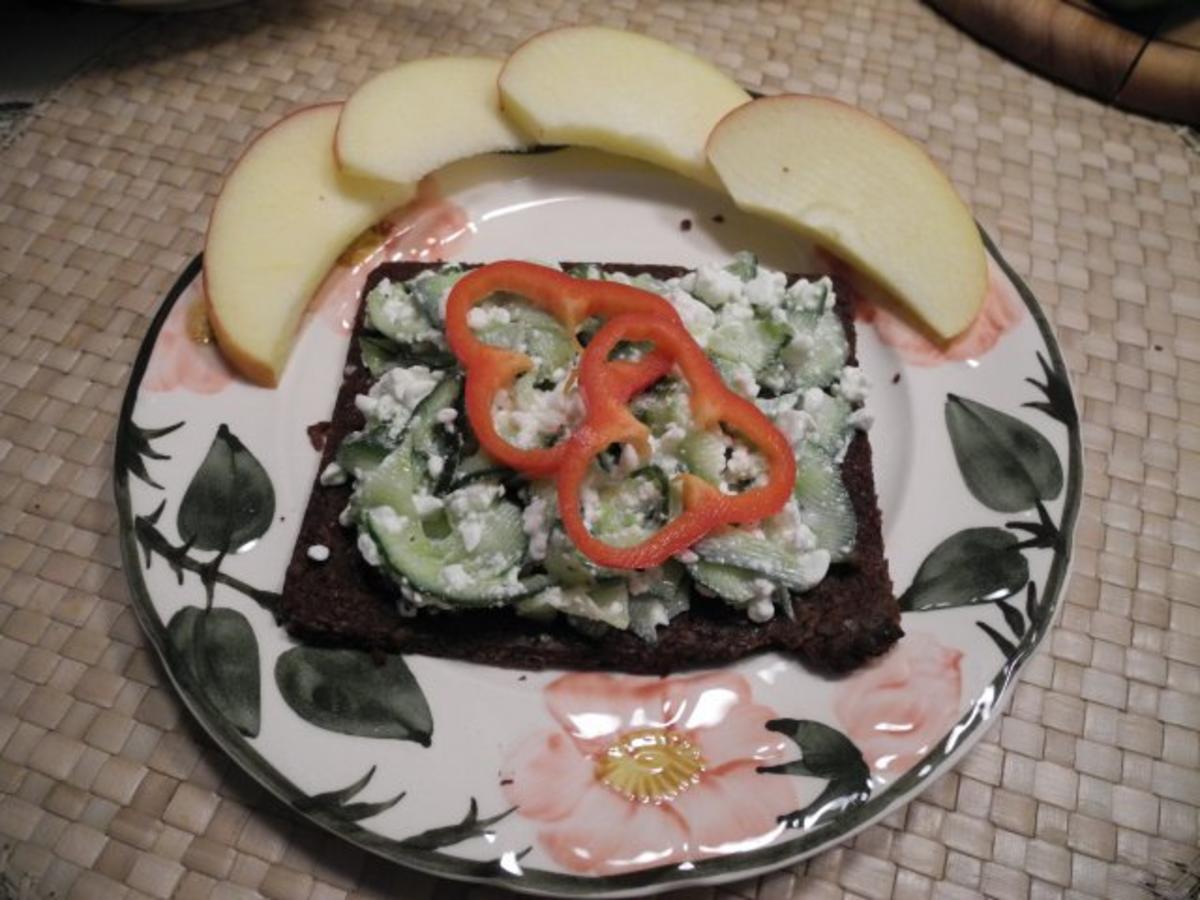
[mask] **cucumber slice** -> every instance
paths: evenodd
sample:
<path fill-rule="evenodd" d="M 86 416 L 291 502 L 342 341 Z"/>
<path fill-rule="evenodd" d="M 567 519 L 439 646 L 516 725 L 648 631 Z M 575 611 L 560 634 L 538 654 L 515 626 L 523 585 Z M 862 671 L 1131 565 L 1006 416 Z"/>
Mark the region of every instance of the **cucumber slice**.
<path fill-rule="evenodd" d="M 749 604 L 757 595 L 752 583 L 763 576 L 748 569 L 701 560 L 688 566 L 688 571 L 696 583 L 731 604 L 741 606 Z"/>
<path fill-rule="evenodd" d="M 360 351 L 363 361 L 373 378 L 377 378 L 388 370 L 397 366 L 409 366 L 422 365 L 435 370 L 446 370 L 456 365 L 456 359 L 449 351 L 430 341 L 401 344 L 382 336 L 365 334 L 359 337 Z"/>
<path fill-rule="evenodd" d="M 421 342 L 442 341 L 441 331 L 436 327 L 440 319 L 428 317 L 418 300 L 404 286 L 385 280 L 380 282 L 367 296 L 366 318 L 371 327 L 397 344 L 407 344 Z"/>
<path fill-rule="evenodd" d="M 544 619 L 555 613 L 561 613 L 576 618 L 600 623 L 622 630 L 630 627 L 630 600 L 626 584 L 621 580 L 613 580 L 585 587 L 551 587 L 516 602 L 515 607 L 518 614 Z"/>
<path fill-rule="evenodd" d="M 811 588 L 825 576 L 830 561 L 828 553 L 821 551 L 799 554 L 793 549 L 776 544 L 743 530 L 731 529 L 720 534 L 706 538 L 695 546 L 694 550 L 704 561 L 745 568 L 792 589 L 802 591 Z"/>
<path fill-rule="evenodd" d="M 546 375 L 568 367 L 573 360 L 575 349 L 571 336 L 557 319 L 545 312 L 521 303 L 509 303 L 504 307 L 508 313 L 508 321 L 492 323 L 474 331 L 481 342 L 521 352 L 536 360 L 538 375 Z"/>
<path fill-rule="evenodd" d="M 414 494 L 430 489 L 426 466 L 414 448 L 417 443 L 429 444 L 433 439 L 430 432 L 440 428 L 435 413 L 454 404 L 461 389 L 461 380 L 451 377 L 437 386 L 419 405 L 400 444 L 360 483 L 354 500 L 360 523 L 378 546 L 390 572 L 399 580 L 420 592 L 436 595 L 462 606 L 479 607 L 500 605 L 546 586 L 547 579 L 519 579 L 518 566 L 525 555 L 526 543 L 519 507 L 507 502 L 493 502 L 488 509 L 471 514 L 479 541 L 467 550 L 459 521 L 451 513 L 451 524 L 457 526 L 442 536 L 429 535 L 414 505 Z"/>
<path fill-rule="evenodd" d="M 635 397 L 630 405 L 630 410 L 637 419 L 651 428 L 654 433 L 659 434 L 671 424 L 686 425 L 690 422 L 690 407 L 688 394 L 679 378 L 668 377 L 650 389 Z"/>
<path fill-rule="evenodd" d="M 709 354 L 734 363 L 746 363 L 757 373 L 766 370 L 776 359 L 790 336 L 790 328 L 784 323 L 757 317 L 746 319 L 729 321 L 719 325 L 708 338 L 707 349 Z"/>
<path fill-rule="evenodd" d="M 662 566 L 662 576 L 640 593 L 631 595 L 629 603 L 629 630 L 650 644 L 655 644 L 657 640 L 657 628 L 668 624 L 674 617 L 687 610 L 690 605 L 689 594 L 685 587 L 683 578 L 684 568 L 676 561 L 669 561 Z"/>
<path fill-rule="evenodd" d="M 794 390 L 815 387 L 825 388 L 837 381 L 846 363 L 849 349 L 844 328 L 840 320 L 831 310 L 813 319 L 806 314 L 792 315 L 792 322 L 798 333 L 808 335 L 812 341 L 803 352 L 796 352 L 792 359 L 786 349 L 779 355 L 785 371 L 786 390 Z"/>
<path fill-rule="evenodd" d="M 801 512 L 801 521 L 815 533 L 817 547 L 828 551 L 833 562 L 844 562 L 853 551 L 857 534 L 857 522 L 849 494 L 844 484 L 839 466 L 826 452 L 806 444 L 797 451 L 797 475 L 794 495 Z"/>
<path fill-rule="evenodd" d="M 428 321 L 440 326 L 444 319 L 444 308 L 445 300 L 453 286 L 466 273 L 455 266 L 430 275 L 420 276 L 408 282 L 407 286 Z"/>
<path fill-rule="evenodd" d="M 680 442 L 677 454 L 690 472 L 713 484 L 719 484 L 726 462 L 726 451 L 729 445 L 729 440 L 716 430 L 693 430 Z"/>
<path fill-rule="evenodd" d="M 726 266 L 725 270 L 737 276 L 744 282 L 748 282 L 754 279 L 758 270 L 758 261 L 756 255 L 745 250 L 735 254 L 732 262 Z"/>
<path fill-rule="evenodd" d="M 805 438 L 806 442 L 822 450 L 829 455 L 835 457 L 842 453 L 846 445 L 852 429 L 849 418 L 853 411 L 851 406 L 844 398 L 827 394 L 811 387 L 805 394 L 803 408 L 812 418 L 814 427 Z"/>
<path fill-rule="evenodd" d="M 349 435 L 337 449 L 336 460 L 343 470 L 350 473 L 357 479 L 362 479 L 376 468 L 393 449 L 384 440 L 382 435 L 368 431 Z"/>
<path fill-rule="evenodd" d="M 598 502 L 598 514 L 591 524 L 593 532 L 598 538 L 617 545 L 637 543 L 658 529 L 666 521 L 670 496 L 667 476 L 659 466 L 646 466 L 615 482 L 601 485 L 597 488 Z"/>

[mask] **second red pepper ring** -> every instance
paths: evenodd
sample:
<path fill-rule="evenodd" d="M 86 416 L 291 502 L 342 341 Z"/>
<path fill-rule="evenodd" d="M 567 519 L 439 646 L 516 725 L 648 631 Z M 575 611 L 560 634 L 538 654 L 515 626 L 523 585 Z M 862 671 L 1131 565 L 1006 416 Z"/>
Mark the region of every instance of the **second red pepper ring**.
<path fill-rule="evenodd" d="M 611 568 L 638 569 L 661 564 L 722 526 L 755 522 L 781 511 L 791 495 L 796 479 L 795 457 L 787 440 L 752 402 L 729 389 L 703 350 L 680 323 L 636 314 L 612 317 L 593 338 L 582 357 L 580 383 L 587 412 L 585 420 L 567 444 L 556 477 L 560 517 L 569 539 L 592 561 Z M 693 474 L 680 475 L 683 512 L 644 541 L 633 546 L 618 547 L 592 536 L 581 511 L 583 486 L 595 457 L 613 443 L 630 443 L 644 448 L 649 436 L 648 428 L 634 417 L 626 404 L 636 392 L 617 376 L 624 364 L 608 359 L 621 342 L 648 342 L 654 345 L 654 355 L 667 355 L 689 385 L 691 414 L 697 428 L 724 426 L 749 442 L 767 461 L 767 484 L 736 494 L 726 494 Z"/>
<path fill-rule="evenodd" d="M 465 410 L 482 448 L 499 463 L 534 477 L 546 477 L 557 471 L 568 443 L 565 439 L 548 448 L 520 448 L 499 435 L 493 421 L 492 407 L 497 393 L 510 387 L 518 376 L 534 368 L 534 361 L 524 353 L 487 344 L 477 338 L 468 324 L 470 310 L 498 292 L 509 293 L 556 318 L 573 336 L 581 324 L 591 316 L 610 318 L 631 312 L 679 323 L 675 309 L 660 296 L 618 282 L 578 279 L 547 267 L 520 261 L 502 261 L 477 268 L 464 275 L 451 290 L 446 307 L 446 335 L 450 347 L 465 371 Z M 671 359 L 661 354 L 652 354 L 618 368 L 610 375 L 614 386 L 630 397 L 662 377 L 671 366 Z"/>

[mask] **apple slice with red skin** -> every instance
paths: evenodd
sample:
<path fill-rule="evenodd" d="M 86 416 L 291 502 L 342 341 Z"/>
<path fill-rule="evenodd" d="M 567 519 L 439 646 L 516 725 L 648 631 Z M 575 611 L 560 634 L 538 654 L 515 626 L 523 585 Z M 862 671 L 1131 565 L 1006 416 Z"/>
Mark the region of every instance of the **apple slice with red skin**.
<path fill-rule="evenodd" d="M 737 206 L 792 227 L 848 263 L 888 293 L 937 338 L 946 341 L 964 331 L 977 316 L 987 290 L 986 254 L 975 220 L 947 178 L 919 145 L 886 123 L 853 106 L 832 99 L 805 95 L 786 95 L 758 99 L 729 113 L 713 130 L 707 142 L 707 156 Z"/>
<path fill-rule="evenodd" d="M 283 118 L 256 138 L 229 172 L 212 212 L 205 243 L 203 275 L 209 321 L 222 354 L 238 372 L 256 384 L 272 387 L 278 384 L 305 308 L 345 247 L 363 231 L 412 197 L 415 186 L 350 176 L 338 170 L 333 153 L 333 141 L 342 103 L 332 103 L 303 108 Z"/>

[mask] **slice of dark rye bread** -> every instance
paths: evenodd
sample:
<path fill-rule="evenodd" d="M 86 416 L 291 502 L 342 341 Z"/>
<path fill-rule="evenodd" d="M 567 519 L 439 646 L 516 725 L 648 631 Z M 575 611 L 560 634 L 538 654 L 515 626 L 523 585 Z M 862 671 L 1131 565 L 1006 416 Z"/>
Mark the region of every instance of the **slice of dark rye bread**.
<path fill-rule="evenodd" d="M 452 657 L 492 665 L 522 668 L 598 669 L 661 674 L 689 667 L 719 665 L 764 650 L 790 652 L 816 671 L 843 673 L 888 649 L 901 635 L 898 607 L 884 555 L 868 438 L 856 431 L 841 468 L 859 525 L 853 561 L 832 566 L 825 580 L 794 602 L 794 617 L 779 614 L 767 623 L 757 624 L 719 600 L 693 593 L 691 607 L 660 630 L 653 646 L 633 634 L 611 629 L 598 638 L 585 636 L 563 621 L 545 623 L 523 618 L 508 609 L 455 613 L 431 612 L 403 618 L 396 610 L 396 586 L 363 560 L 356 547 L 357 530 L 338 525 L 338 517 L 350 498 L 351 486 L 314 485 L 277 609 L 277 616 L 293 636 L 304 643 Z M 353 398 L 368 389 L 371 380 L 360 360 L 358 340 L 351 339 L 346 372 L 331 421 L 311 430 L 325 433 L 321 469 L 332 460 L 342 439 L 365 424 Z M 369 275 L 363 295 L 382 279 L 406 281 L 431 264 L 394 263 L 381 266 Z M 657 265 L 605 265 L 605 270 L 647 274 L 664 279 L 682 274 L 687 269 Z M 837 285 L 840 311 L 854 360 L 854 328 L 841 286 Z M 315 562 L 306 555 L 310 545 L 324 545 L 331 551 L 327 561 Z M 361 307 L 355 333 L 362 329 Z"/>

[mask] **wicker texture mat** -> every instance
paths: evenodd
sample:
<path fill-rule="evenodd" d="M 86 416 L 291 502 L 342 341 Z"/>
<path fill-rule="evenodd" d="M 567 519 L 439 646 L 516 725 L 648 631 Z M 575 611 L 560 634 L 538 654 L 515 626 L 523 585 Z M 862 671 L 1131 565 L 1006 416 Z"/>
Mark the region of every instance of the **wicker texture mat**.
<path fill-rule="evenodd" d="M 203 897 L 484 896 L 495 892 L 440 882 L 375 860 L 294 817 L 234 768 L 183 712 L 138 630 L 120 568 L 110 480 L 113 432 L 127 372 L 159 299 L 197 249 L 223 172 L 250 136 L 297 104 L 344 95 L 366 76 L 399 59 L 450 52 L 504 54 L 523 36 L 557 22 L 600 21 L 641 30 L 703 53 L 755 89 L 832 93 L 884 116 L 930 147 L 1046 307 L 1060 337 L 1082 404 L 1087 471 L 1075 566 L 1060 623 L 1027 671 L 1007 714 L 957 770 L 885 822 L 794 870 L 688 896 L 789 897 L 1147 897 L 1168 887 L 1196 851 L 1200 779 L 1200 161 L 1168 127 L 1102 108 L 1002 61 L 914 2 L 721 3 L 452 0 L 388 4 L 344 0 L 333 4 L 253 3 L 222 11 L 154 20 L 44 106 L 0 155 L 0 828 L 7 877 L 37 897 Z"/>

